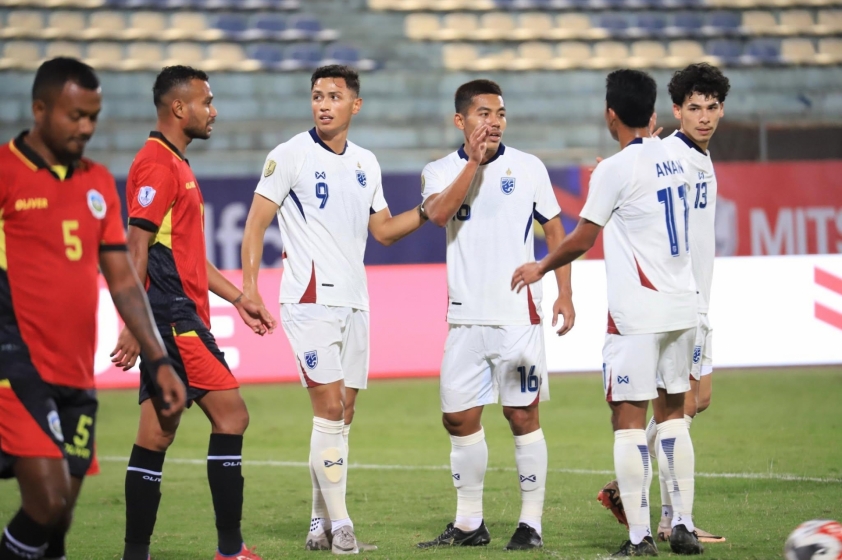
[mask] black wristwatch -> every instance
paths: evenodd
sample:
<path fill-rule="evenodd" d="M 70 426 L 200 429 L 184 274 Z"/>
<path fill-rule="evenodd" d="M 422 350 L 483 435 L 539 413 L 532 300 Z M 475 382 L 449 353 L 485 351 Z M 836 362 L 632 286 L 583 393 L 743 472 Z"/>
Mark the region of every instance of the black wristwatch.
<path fill-rule="evenodd" d="M 157 373 L 161 366 L 166 365 L 174 366 L 175 362 L 166 355 L 158 359 L 150 362 L 147 367 L 151 375 L 153 375 L 157 380 Z"/>
<path fill-rule="evenodd" d="M 426 202 L 426 200 L 424 200 L 418 207 L 417 206 L 420 217 L 424 220 L 429 220 L 429 217 L 426 212 L 424 208 L 424 206 Z"/>

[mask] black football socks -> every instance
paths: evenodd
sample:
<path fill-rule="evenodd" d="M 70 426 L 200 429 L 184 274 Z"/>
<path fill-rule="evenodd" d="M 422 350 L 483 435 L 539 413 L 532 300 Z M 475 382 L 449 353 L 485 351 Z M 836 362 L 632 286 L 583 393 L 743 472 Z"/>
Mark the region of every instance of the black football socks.
<path fill-rule="evenodd" d="M 241 531 L 244 480 L 241 473 L 243 435 L 211 434 L 208 451 L 207 464 L 207 471 L 216 519 L 216 525 L 218 536 L 218 551 L 224 555 L 232 555 L 240 552 L 243 542 Z"/>
<path fill-rule="evenodd" d="M 158 452 L 134 445 L 131 453 L 125 481 L 126 517 L 125 546 L 122 560 L 148 560 L 150 540 L 155 526 L 161 495 L 160 489 L 165 452 Z"/>
<path fill-rule="evenodd" d="M 0 560 L 15 560 L 35 558 L 41 558 L 47 548 L 51 529 L 36 522 L 21 509 L 20 509 L 5 529 L 0 539 Z"/>

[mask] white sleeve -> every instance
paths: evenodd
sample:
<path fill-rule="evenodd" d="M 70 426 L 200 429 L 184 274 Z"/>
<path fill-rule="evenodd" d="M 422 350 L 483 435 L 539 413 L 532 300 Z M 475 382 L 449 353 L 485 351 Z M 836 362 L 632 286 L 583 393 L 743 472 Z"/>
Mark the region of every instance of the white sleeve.
<path fill-rule="evenodd" d="M 282 144 L 270 152 L 264 165 L 261 177 L 254 192 L 281 206 L 289 193 L 296 179 L 298 172 L 298 164 L 293 155 L 293 151 Z"/>
<path fill-rule="evenodd" d="M 556 198 L 548 172 L 546 168 L 541 161 L 537 159 L 533 168 L 533 179 L 536 183 L 534 203 L 535 204 L 534 217 L 539 223 L 543 224 L 559 215 L 561 210 Z"/>
<path fill-rule="evenodd" d="M 425 201 L 431 195 L 440 193 L 448 187 L 450 182 L 445 183 L 435 169 L 434 163 L 429 163 L 423 169 L 421 177 L 421 189 L 422 197 Z"/>
<path fill-rule="evenodd" d="M 379 212 L 388 207 L 384 194 L 382 182 L 382 174 L 378 163 L 376 164 L 374 182 L 374 190 L 370 209 L 370 213 L 373 214 Z"/>
<path fill-rule="evenodd" d="M 595 169 L 591 176 L 588 195 L 585 205 L 580 213 L 580 217 L 588 220 L 600 226 L 605 226 L 617 205 L 620 193 L 623 186 L 622 181 L 611 165 L 607 165 L 603 161 Z"/>

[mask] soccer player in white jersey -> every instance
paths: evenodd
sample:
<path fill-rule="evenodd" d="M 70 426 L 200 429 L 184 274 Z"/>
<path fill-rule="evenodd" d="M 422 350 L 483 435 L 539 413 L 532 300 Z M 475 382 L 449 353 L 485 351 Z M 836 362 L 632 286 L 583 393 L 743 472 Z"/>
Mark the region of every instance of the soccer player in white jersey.
<path fill-rule="evenodd" d="M 310 527 L 305 546 L 307 550 L 330 550 L 339 555 L 377 548 L 357 542 L 345 502 L 348 436 L 358 390 L 366 388 L 369 362 L 369 301 L 363 260 L 368 232 L 386 246 L 417 230 L 425 221 L 419 207 L 392 217 L 384 197 L 379 164 L 372 153 L 346 140 L 352 118 L 362 109 L 359 75 L 347 66 L 330 65 L 317 69 L 311 78 L 311 103 L 315 127 L 279 145 L 268 155 L 246 223 L 242 248 L 244 294 L 262 303 L 257 286 L 265 233 L 276 214 L 285 246 L 280 296 L 282 323 L 295 355 L 303 386 L 307 387 L 314 413 L 310 452 L 310 471 L 313 488 L 313 507 Z"/>
<path fill-rule="evenodd" d="M 558 206 L 546 168 L 538 158 L 502 144 L 502 137 L 506 127 L 506 113 L 500 86 L 488 80 L 476 80 L 460 86 L 456 92 L 454 124 L 464 132 L 465 144 L 457 151 L 424 167 L 422 175 L 423 210 L 433 223 L 447 228 L 448 320 L 450 326 L 441 369 L 440 392 L 444 426 L 450 435 L 452 478 L 457 491 L 457 516 L 441 535 L 431 541 L 419 543 L 418 547 L 487 545 L 491 539 L 483 519 L 482 497 L 488 454 L 481 418 L 484 406 L 500 401 L 514 436 L 516 463 L 521 486 L 522 506 L 518 526 L 506 549 L 519 550 L 542 547 L 541 524 L 547 469 L 547 446 L 539 423 L 538 402 L 549 398 L 546 358 L 541 321 L 541 285 L 537 285 L 518 295 L 509 290 L 510 270 L 534 259 L 533 218 L 543 224 L 549 249 L 555 249 L 564 237 Z M 565 334 L 574 324 L 569 266 L 556 273 L 560 296 L 554 305 L 553 326 L 560 312 L 565 320 L 559 334 Z"/>
<path fill-rule="evenodd" d="M 661 140 L 650 136 L 649 123 L 654 111 L 657 87 L 653 79 L 646 73 L 633 70 L 619 70 L 608 74 L 605 119 L 612 137 L 620 143 L 621 152 L 602 161 L 594 171 L 579 224 L 555 251 L 538 263 L 530 263 L 515 270 L 511 286 L 519 291 L 538 281 L 547 272 L 571 262 L 591 248 L 603 227 L 608 296 L 608 327 L 603 350 L 603 379 L 606 398 L 612 411 L 615 470 L 629 528 L 629 539 L 614 556 L 655 556 L 658 552 L 650 530 L 648 493 L 653 472 L 645 432 L 647 403 L 652 399 L 660 443 L 657 460 L 664 465 L 674 510 L 670 543 L 673 553 L 696 554 L 703 550 L 695 534 L 692 519 L 694 492 L 694 454 L 688 428 L 683 418 L 685 393 L 689 390 L 691 357 L 697 323 L 697 305 L 688 238 L 689 185 L 680 161 L 671 154 Z"/>

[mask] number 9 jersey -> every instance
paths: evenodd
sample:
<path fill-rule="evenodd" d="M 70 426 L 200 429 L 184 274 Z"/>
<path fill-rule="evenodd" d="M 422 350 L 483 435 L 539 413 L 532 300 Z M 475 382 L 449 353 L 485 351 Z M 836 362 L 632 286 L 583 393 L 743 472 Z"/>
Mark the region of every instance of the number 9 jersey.
<path fill-rule="evenodd" d="M 656 138 L 637 138 L 618 153 L 598 164 L 591 177 L 587 201 L 579 216 L 604 227 L 603 238 L 607 279 L 609 319 L 608 333 L 626 335 L 669 332 L 695 327 L 698 321 L 695 283 L 693 276 L 688 235 L 690 196 L 689 184 L 682 161 L 670 154 L 662 141 Z"/>

